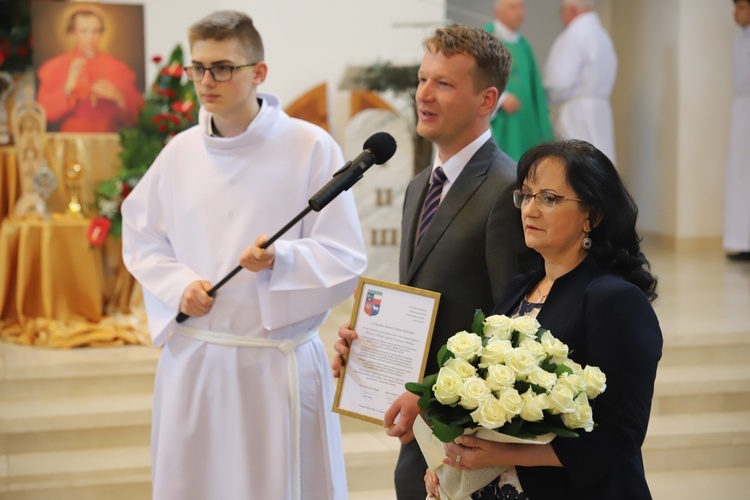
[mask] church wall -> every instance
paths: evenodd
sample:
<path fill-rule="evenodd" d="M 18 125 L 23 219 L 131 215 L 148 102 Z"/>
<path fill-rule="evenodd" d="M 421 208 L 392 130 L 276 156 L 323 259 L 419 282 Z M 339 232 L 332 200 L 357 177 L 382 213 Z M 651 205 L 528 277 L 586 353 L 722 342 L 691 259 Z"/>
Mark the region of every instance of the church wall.
<path fill-rule="evenodd" d="M 732 4 L 699 0 L 636 0 L 623 1 L 601 0 L 597 6 L 605 26 L 611 31 L 621 64 L 613 98 L 618 164 L 641 209 L 640 230 L 672 238 L 718 238 L 721 234 L 723 187 L 731 86 L 731 45 L 736 29 L 731 20 Z M 334 136 L 341 142 L 348 117 L 348 93 L 336 90 L 347 65 L 366 65 L 380 59 L 409 64 L 421 60 L 421 42 L 444 17 L 460 18 L 451 6 L 456 1 L 384 0 L 376 4 L 365 0 L 273 1 L 221 0 L 211 3 L 195 0 L 182 0 L 179 6 L 160 0 L 117 0 L 117 3 L 141 3 L 145 4 L 147 60 L 154 54 L 167 54 L 177 41 L 187 46 L 187 27 L 202 16 L 220 8 L 244 10 L 253 16 L 265 40 L 270 73 L 261 90 L 277 94 L 286 105 L 322 81 L 328 81 L 330 114 Z M 543 68 L 551 42 L 561 29 L 558 0 L 528 0 L 528 16 L 524 32 L 536 49 L 538 61 Z M 486 5 L 475 2 L 478 14 L 461 12 L 477 21 L 491 11 Z M 146 78 L 153 79 L 153 68 L 149 65 Z"/>
<path fill-rule="evenodd" d="M 733 94 L 732 75 L 732 57 L 734 37 L 738 29 L 732 19 L 733 5 L 731 1 L 707 2 L 700 0 L 681 0 L 679 15 L 679 51 L 678 55 L 679 117 L 677 163 L 677 236 L 683 238 L 721 237 L 723 229 L 724 184 L 730 122 L 731 99 Z"/>
<path fill-rule="evenodd" d="M 613 21 L 610 32 L 618 54 L 618 75 L 612 98 L 615 126 L 618 166 L 640 209 L 639 230 L 671 237 L 676 236 L 676 210 L 677 188 L 676 182 L 678 105 L 677 66 L 678 39 L 677 24 L 674 18 L 679 0 L 664 0 L 657 2 L 646 0 L 633 0 L 626 3 L 616 2 L 613 8 Z"/>
<path fill-rule="evenodd" d="M 199 0 L 181 0 L 177 3 L 160 0 L 116 0 L 111 3 L 137 3 L 145 5 L 147 60 L 154 54 L 168 54 L 175 43 L 180 42 L 187 48 L 187 30 L 190 24 L 215 10 L 232 9 L 243 11 L 251 16 L 263 38 L 270 75 L 260 90 L 280 96 L 283 105 L 288 105 L 307 91 L 323 82 L 328 82 L 330 112 L 334 136 L 340 140 L 348 115 L 348 95 L 341 97 L 337 90 L 347 65 L 365 66 L 379 60 L 413 65 L 422 59 L 421 41 L 443 20 L 445 7 L 443 1 L 401 0 L 383 0 L 376 2 L 365 0 L 278 0 L 274 1 L 248 0 L 218 0 L 211 2 Z M 154 68 L 148 67 L 147 82 L 154 78 Z"/>

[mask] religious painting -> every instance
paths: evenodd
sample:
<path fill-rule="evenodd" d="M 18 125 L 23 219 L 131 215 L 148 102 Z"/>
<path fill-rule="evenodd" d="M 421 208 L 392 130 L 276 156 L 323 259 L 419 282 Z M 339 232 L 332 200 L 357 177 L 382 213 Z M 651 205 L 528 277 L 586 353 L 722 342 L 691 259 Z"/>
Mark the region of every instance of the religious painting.
<path fill-rule="evenodd" d="M 145 75 L 144 11 L 142 5 L 132 5 L 77 2 L 49 2 L 37 1 L 32 4 L 32 30 L 34 42 L 34 65 L 37 78 L 37 100 L 47 111 L 47 131 L 82 133 L 111 133 L 136 124 L 139 112 L 144 105 Z"/>

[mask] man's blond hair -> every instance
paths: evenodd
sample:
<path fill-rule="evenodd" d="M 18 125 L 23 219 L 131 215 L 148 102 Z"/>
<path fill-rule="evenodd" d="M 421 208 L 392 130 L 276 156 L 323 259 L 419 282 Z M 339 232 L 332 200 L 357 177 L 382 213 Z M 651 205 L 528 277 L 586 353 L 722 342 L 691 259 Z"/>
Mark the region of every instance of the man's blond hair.
<path fill-rule="evenodd" d="M 434 53 L 441 53 L 448 57 L 460 54 L 464 54 L 475 60 L 476 68 L 473 78 L 475 90 L 479 92 L 489 87 L 496 87 L 499 95 L 504 91 L 508 81 L 511 67 L 511 55 L 509 51 L 495 36 L 483 29 L 459 24 L 454 24 L 448 27 L 436 29 L 432 36 L 424 41 L 423 46 L 427 50 Z"/>

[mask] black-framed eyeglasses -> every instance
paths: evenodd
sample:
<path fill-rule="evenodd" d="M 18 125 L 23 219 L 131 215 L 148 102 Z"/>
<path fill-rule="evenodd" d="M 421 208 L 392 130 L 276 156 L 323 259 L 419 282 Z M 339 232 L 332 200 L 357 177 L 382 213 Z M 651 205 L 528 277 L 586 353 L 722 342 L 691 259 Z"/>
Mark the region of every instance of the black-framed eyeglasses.
<path fill-rule="evenodd" d="M 524 192 L 517 189 L 513 191 L 513 201 L 515 206 L 520 209 L 526 205 L 533 198 L 538 209 L 543 212 L 551 212 L 557 203 L 563 201 L 575 201 L 581 203 L 586 203 L 585 201 L 578 199 L 574 199 L 544 191 L 533 194 Z"/>
<path fill-rule="evenodd" d="M 252 67 L 258 64 L 258 62 L 247 64 L 234 66 L 226 64 L 219 64 L 208 67 L 198 65 L 185 67 L 188 77 L 192 81 L 201 81 L 208 70 L 215 82 L 225 82 L 231 80 L 233 76 L 233 72 L 240 69 Z"/>

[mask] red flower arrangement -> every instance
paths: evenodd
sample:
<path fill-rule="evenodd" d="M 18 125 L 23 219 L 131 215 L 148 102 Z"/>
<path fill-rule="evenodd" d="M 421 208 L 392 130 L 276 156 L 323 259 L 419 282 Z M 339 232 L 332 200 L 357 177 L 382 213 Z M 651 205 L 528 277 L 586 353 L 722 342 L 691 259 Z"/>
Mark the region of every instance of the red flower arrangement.
<path fill-rule="evenodd" d="M 197 99 L 192 83 L 184 77 L 182 48 L 178 44 L 165 64 L 161 65 L 163 58 L 157 55 L 151 59 L 154 64 L 159 65 L 157 76 L 147 96 L 136 127 L 120 131 L 122 169 L 118 175 L 99 184 L 96 193 L 96 206 L 99 216 L 91 222 L 88 235 L 89 245 L 96 246 L 103 244 L 109 234 L 120 237 L 122 220 L 120 210 L 121 204 L 150 166 L 166 143 L 176 134 L 196 124 L 197 120 L 196 105 Z"/>

